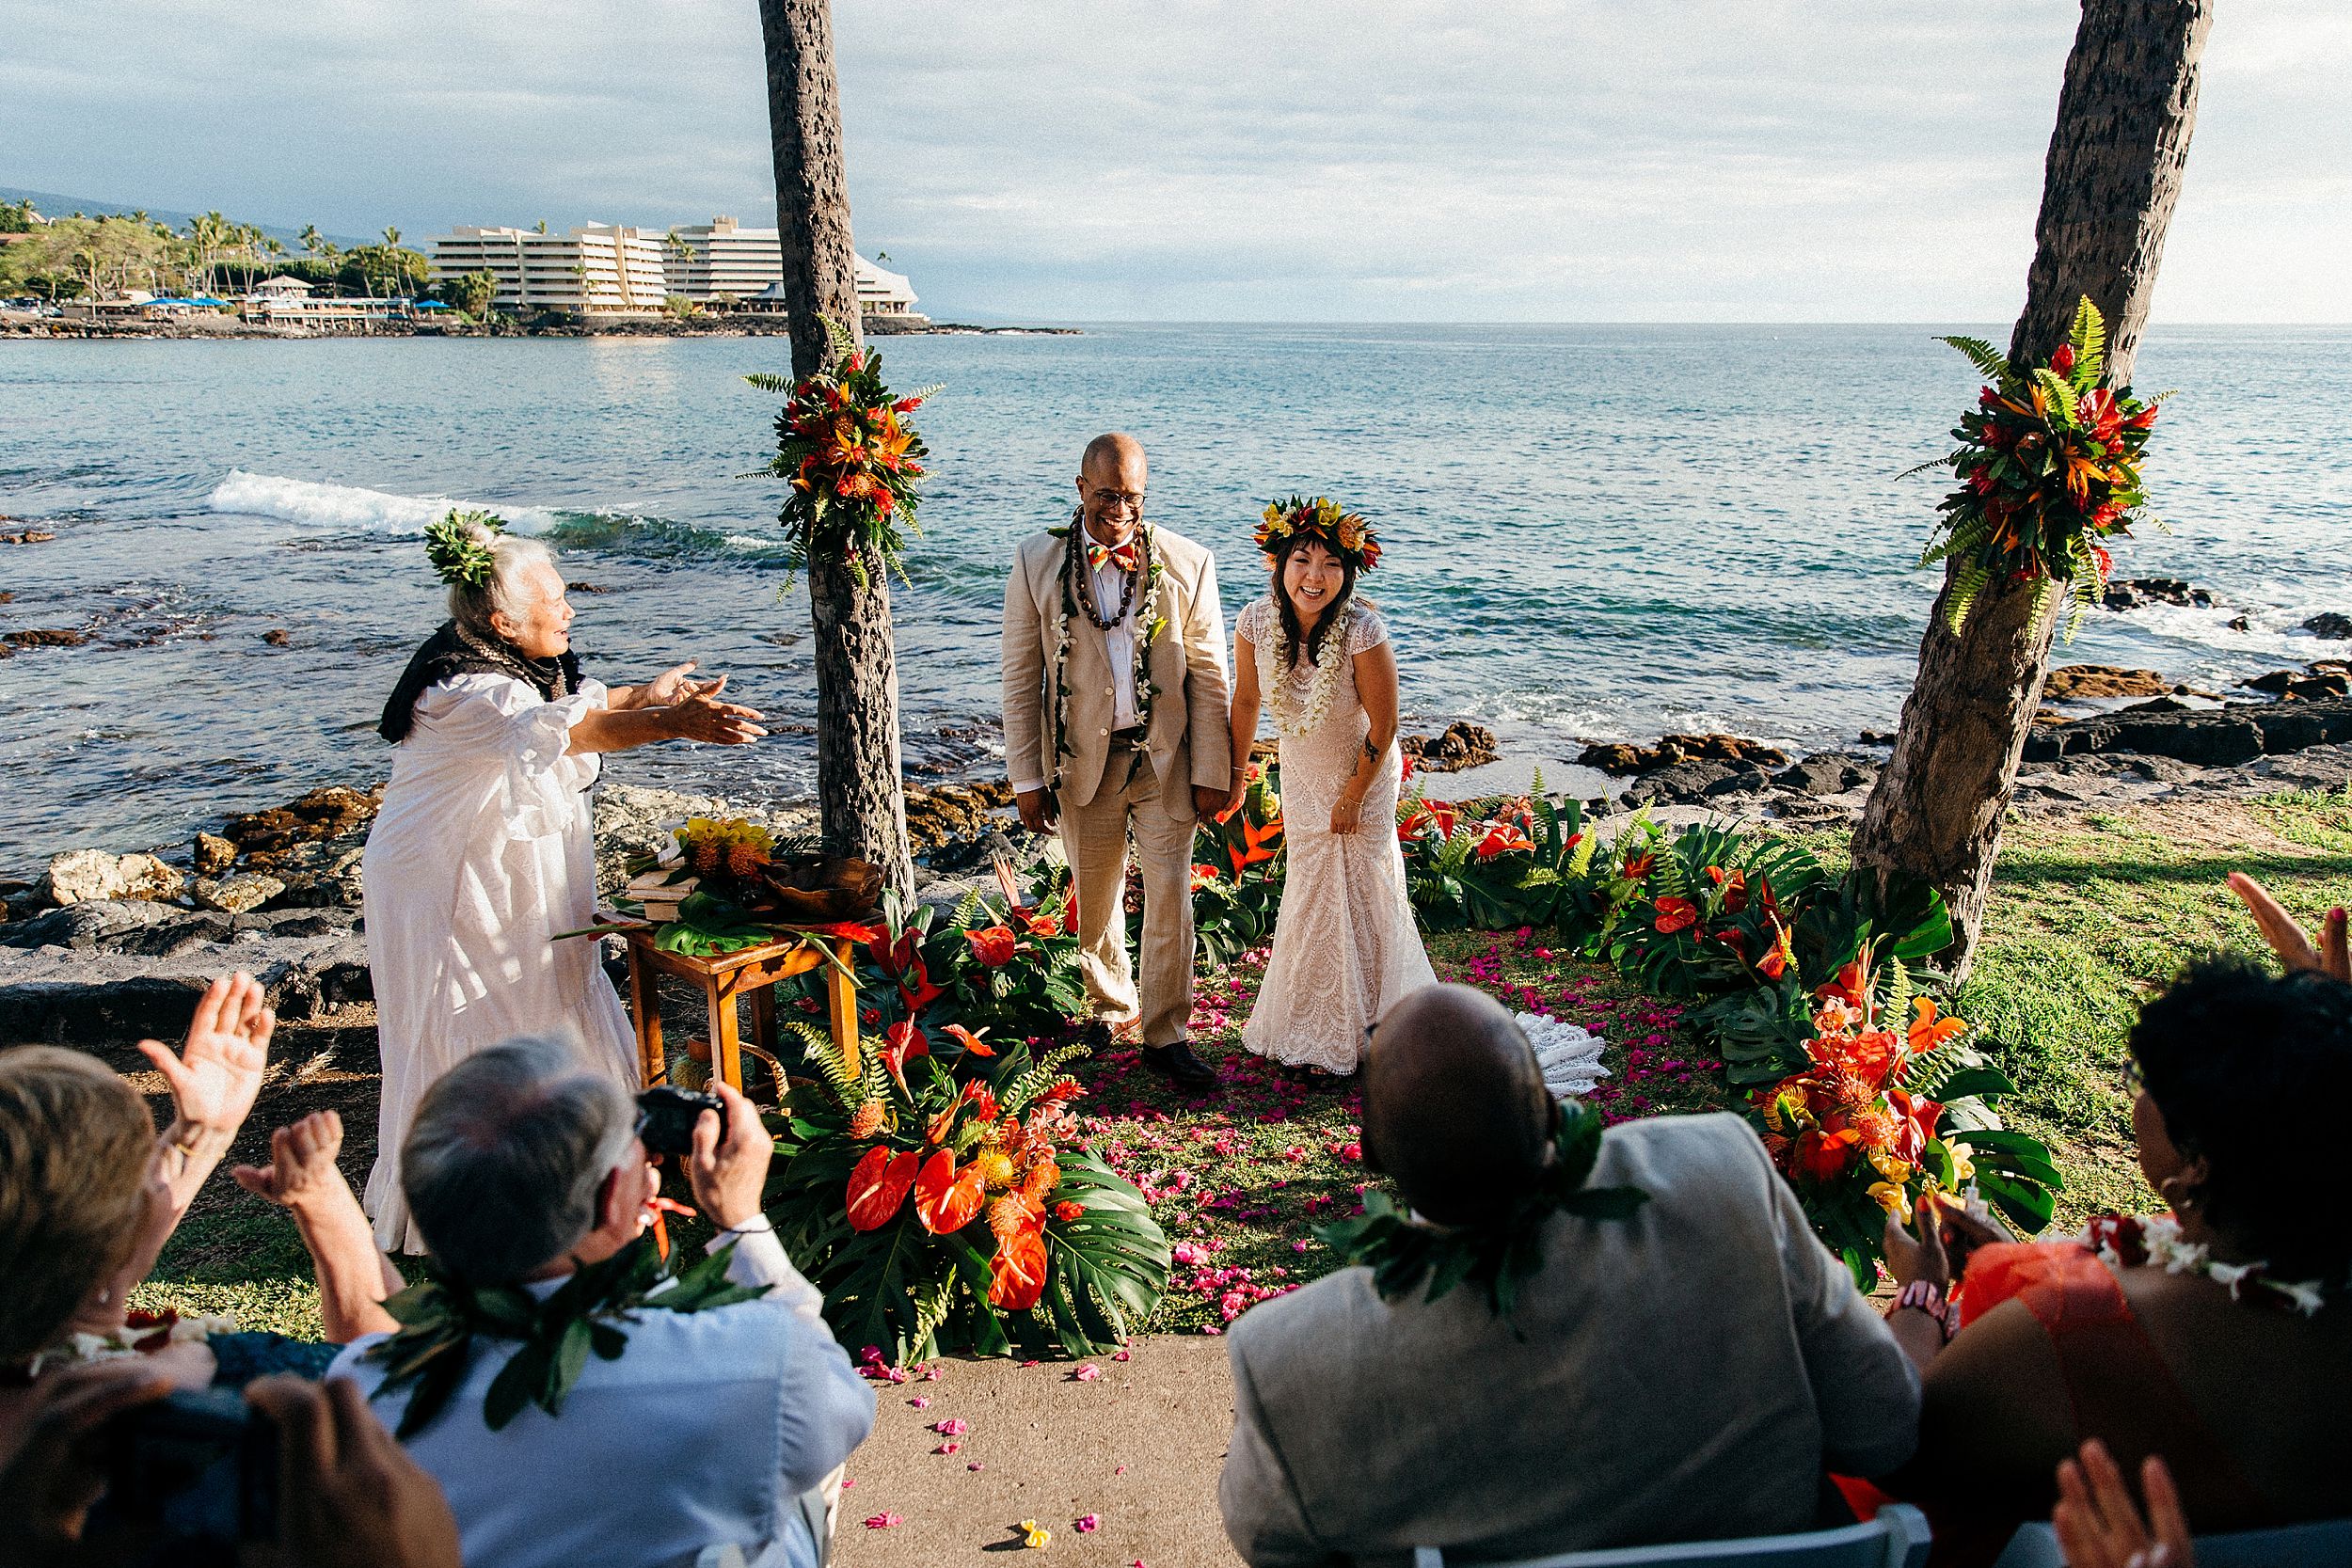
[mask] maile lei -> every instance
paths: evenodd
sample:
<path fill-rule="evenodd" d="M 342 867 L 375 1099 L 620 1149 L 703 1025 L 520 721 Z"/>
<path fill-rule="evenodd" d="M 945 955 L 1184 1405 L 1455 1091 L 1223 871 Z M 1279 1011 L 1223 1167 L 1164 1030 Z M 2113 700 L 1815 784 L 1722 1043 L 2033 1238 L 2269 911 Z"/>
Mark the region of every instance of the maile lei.
<path fill-rule="evenodd" d="M 2087 1238 L 2091 1248 L 2112 1266 L 2120 1268 L 2156 1264 L 2171 1274 L 2202 1274 L 2226 1287 L 2233 1301 L 2247 1302 L 2249 1290 L 2265 1292 L 2253 1298 L 2256 1303 L 2289 1308 L 2308 1317 L 2315 1314 L 2325 1303 L 2324 1288 L 2317 1281 L 2287 1281 L 2270 1275 L 2267 1262 L 2231 1264 L 2213 1259 L 2207 1247 L 2183 1240 L 2178 1221 L 2167 1216 L 2103 1216 L 2090 1220 Z"/>
<path fill-rule="evenodd" d="M 1148 731 L 1152 700 L 1159 690 L 1149 676 L 1150 647 L 1168 627 L 1159 607 L 1164 566 L 1155 548 L 1155 531 L 1149 523 L 1137 525 L 1136 536 L 1142 578 L 1138 603 L 1133 608 L 1134 623 L 1140 632 L 1133 640 L 1133 682 L 1136 725 Z M 1053 669 L 1055 698 L 1053 759 L 1057 773 L 1060 757 L 1075 754 L 1068 740 L 1068 692 L 1067 667 L 1071 645 L 1071 624 L 1077 608 L 1073 598 L 1081 581 L 1083 513 L 1079 513 L 1069 526 L 1047 530 L 1049 535 L 1068 541 L 1061 568 Z"/>
<path fill-rule="evenodd" d="M 1294 711 L 1290 705 L 1292 655 L 1278 611 L 1271 618 L 1270 634 L 1257 646 L 1258 681 L 1278 736 L 1298 738 L 1313 733 L 1323 725 L 1335 697 L 1342 669 L 1349 657 L 1346 648 L 1357 607 L 1350 605 L 1349 623 L 1331 626 L 1322 641 L 1303 710 Z"/>
<path fill-rule="evenodd" d="M 1425 1302 L 1435 1302 L 1464 1282 L 1484 1291 L 1492 1313 L 1510 1321 L 1521 1285 L 1542 1268 L 1544 1228 L 1554 1214 L 1564 1212 L 1592 1221 L 1631 1218 L 1649 1196 L 1633 1186 L 1588 1188 L 1584 1185 L 1600 1153 L 1601 1127 L 1598 1116 L 1575 1101 L 1564 1101 L 1554 1141 L 1554 1158 L 1534 1185 L 1493 1220 L 1475 1226 L 1441 1227 L 1420 1221 L 1376 1190 L 1364 1194 L 1364 1214 L 1318 1228 L 1316 1235 L 1346 1263 L 1371 1266 L 1375 1287 L 1384 1301 L 1401 1300 L 1426 1276 Z"/>
<path fill-rule="evenodd" d="M 403 1326 L 362 1356 L 387 1368 L 377 1397 L 406 1388 L 413 1391 L 395 1435 L 405 1441 L 435 1420 L 468 1374 L 476 1336 L 520 1341 L 520 1347 L 492 1381 L 485 1397 L 484 1418 L 491 1431 L 502 1430 L 529 1402 L 557 1416 L 592 1354 L 605 1360 L 619 1359 L 628 1345 L 624 1325 L 641 1311 L 695 1312 L 761 1297 L 769 1287 L 735 1285 L 724 1277 L 734 1244 L 714 1251 L 681 1273 L 671 1275 L 649 1233 L 603 1261 L 580 1267 L 543 1301 L 519 1285 L 474 1286 L 425 1262 L 425 1278 L 388 1299 L 384 1307 Z"/>

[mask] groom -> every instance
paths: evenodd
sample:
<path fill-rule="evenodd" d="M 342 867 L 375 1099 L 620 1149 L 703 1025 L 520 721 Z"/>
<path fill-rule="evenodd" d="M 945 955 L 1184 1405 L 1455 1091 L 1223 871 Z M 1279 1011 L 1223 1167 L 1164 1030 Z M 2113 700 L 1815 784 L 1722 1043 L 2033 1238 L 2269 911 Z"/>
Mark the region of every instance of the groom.
<path fill-rule="evenodd" d="M 1141 1037 L 1144 1064 L 1186 1087 L 1213 1086 L 1217 1075 L 1187 1045 L 1195 950 L 1189 879 L 1195 826 L 1223 809 L 1232 784 L 1224 626 L 1211 552 L 1191 541 L 1143 522 L 1147 465 L 1141 445 L 1126 434 L 1101 435 L 1087 446 L 1076 482 L 1080 506 L 1071 530 L 1041 531 L 1021 542 L 1006 593 L 1002 657 L 1007 763 L 1024 826 L 1040 834 L 1057 826 L 1075 879 L 1082 972 L 1098 1018 Z M 1137 848 L 1144 899 L 1139 999 L 1126 951 L 1123 900 L 1129 832 Z"/>

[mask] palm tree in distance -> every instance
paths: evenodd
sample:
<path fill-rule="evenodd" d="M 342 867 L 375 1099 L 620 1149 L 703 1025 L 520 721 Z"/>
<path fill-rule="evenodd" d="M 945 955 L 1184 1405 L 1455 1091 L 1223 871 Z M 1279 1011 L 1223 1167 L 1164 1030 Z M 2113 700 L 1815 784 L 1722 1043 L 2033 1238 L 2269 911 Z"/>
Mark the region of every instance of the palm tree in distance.
<path fill-rule="evenodd" d="M 387 226 L 382 232 L 385 245 L 395 248 L 399 245 L 401 231 L 396 226 Z"/>
<path fill-rule="evenodd" d="M 326 247 L 326 243 L 315 224 L 308 224 L 299 231 L 298 238 L 308 254 L 315 257 L 322 254 Z"/>

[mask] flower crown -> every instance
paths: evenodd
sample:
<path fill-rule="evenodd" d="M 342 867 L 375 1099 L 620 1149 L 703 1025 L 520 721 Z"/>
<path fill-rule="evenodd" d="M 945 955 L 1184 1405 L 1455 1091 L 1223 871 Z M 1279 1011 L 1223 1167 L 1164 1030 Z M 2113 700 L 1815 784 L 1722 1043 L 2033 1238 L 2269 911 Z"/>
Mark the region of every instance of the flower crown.
<path fill-rule="evenodd" d="M 1337 554 L 1351 561 L 1359 572 L 1375 568 L 1382 551 L 1375 531 L 1361 515 L 1343 509 L 1337 502 L 1322 496 L 1306 500 L 1295 495 L 1286 502 L 1269 502 L 1263 510 L 1263 519 L 1255 534 L 1255 544 L 1271 561 L 1280 542 L 1297 536 L 1313 536 Z"/>
<path fill-rule="evenodd" d="M 476 538 L 470 531 L 476 524 L 494 534 L 505 531 L 505 520 L 485 511 L 462 511 L 453 508 L 442 519 L 427 525 L 424 531 L 428 558 L 439 578 L 447 584 L 479 589 L 488 582 L 496 565 L 493 547 Z"/>

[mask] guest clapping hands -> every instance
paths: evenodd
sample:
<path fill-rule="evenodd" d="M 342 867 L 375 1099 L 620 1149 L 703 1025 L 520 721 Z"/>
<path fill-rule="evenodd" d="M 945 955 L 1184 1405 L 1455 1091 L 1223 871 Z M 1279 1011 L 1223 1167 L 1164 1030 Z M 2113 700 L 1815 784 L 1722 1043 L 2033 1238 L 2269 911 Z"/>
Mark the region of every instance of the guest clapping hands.
<path fill-rule="evenodd" d="M 2325 918 L 2320 941 L 2316 943 L 2286 910 L 2258 881 L 2243 873 L 2231 873 L 2226 884 L 2246 905 L 2265 939 L 2289 974 L 2306 971 L 2321 973 L 2338 980 L 2352 981 L 2352 942 L 2347 942 L 2347 912 L 2341 905 L 2330 910 Z"/>
<path fill-rule="evenodd" d="M 2149 1454 L 2139 1470 L 2148 1511 L 2144 1519 L 2133 1500 L 2118 1465 L 2100 1441 L 2092 1439 L 2082 1444 L 2079 1458 L 2063 1461 L 2058 1469 L 2058 1497 L 2051 1518 L 2067 1568 L 2193 1568 L 2194 1554 L 2189 1528 L 2170 1471 L 2160 1456 Z"/>

